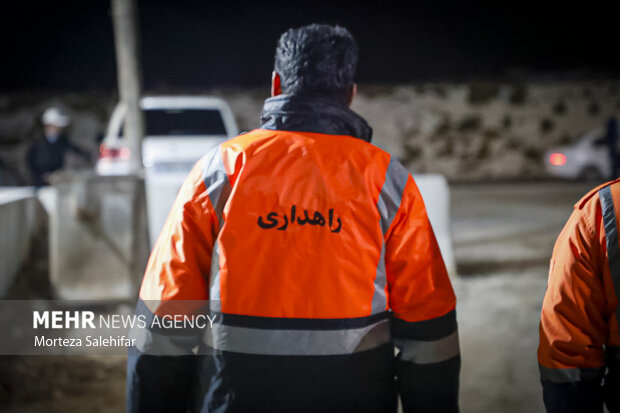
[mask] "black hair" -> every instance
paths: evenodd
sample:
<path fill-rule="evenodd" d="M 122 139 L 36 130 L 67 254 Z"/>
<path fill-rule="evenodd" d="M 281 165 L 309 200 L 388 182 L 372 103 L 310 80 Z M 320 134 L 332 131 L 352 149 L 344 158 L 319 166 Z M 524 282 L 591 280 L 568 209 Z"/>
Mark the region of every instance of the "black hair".
<path fill-rule="evenodd" d="M 291 95 L 318 96 L 334 99 L 345 104 L 353 82 L 358 58 L 358 48 L 355 40 L 348 30 L 342 27 L 323 24 L 313 24 L 294 29 L 290 29 L 281 35 L 277 45 L 275 57 L 275 71 L 280 75 L 282 93 Z"/>

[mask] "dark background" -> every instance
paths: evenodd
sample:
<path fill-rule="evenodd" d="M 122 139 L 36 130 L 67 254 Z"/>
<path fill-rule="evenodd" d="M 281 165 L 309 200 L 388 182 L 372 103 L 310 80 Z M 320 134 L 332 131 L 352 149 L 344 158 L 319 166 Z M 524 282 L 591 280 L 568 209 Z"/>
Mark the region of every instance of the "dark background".
<path fill-rule="evenodd" d="M 311 1 L 189 1 L 139 0 L 144 81 L 146 90 L 174 88 L 192 91 L 220 87 L 262 86 L 268 84 L 273 63 L 274 47 L 279 36 L 285 29 L 314 22 L 337 23 L 346 26 L 358 40 L 361 53 L 357 81 L 367 83 L 412 83 L 434 81 L 511 80 L 524 78 L 593 77 L 617 78 L 620 71 L 619 45 L 620 13 L 600 2 L 567 2 L 528 4 L 524 2 L 478 1 L 451 3 L 447 2 Z M 81 90 L 116 90 L 115 59 L 110 4 L 107 0 L 72 1 L 27 1 L 7 3 L 2 17 L 3 55 L 0 71 L 0 91 L 28 90 L 76 91 Z"/>

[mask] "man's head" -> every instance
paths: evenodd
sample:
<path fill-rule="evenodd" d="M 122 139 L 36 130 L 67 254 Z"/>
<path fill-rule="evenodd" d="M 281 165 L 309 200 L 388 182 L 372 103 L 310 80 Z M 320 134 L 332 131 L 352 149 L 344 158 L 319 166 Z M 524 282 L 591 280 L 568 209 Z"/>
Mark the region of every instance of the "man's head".
<path fill-rule="evenodd" d="M 281 36 L 276 49 L 274 74 L 272 82 L 272 96 L 282 93 L 292 95 L 324 97 L 349 105 L 355 93 L 356 89 L 354 78 L 358 57 L 358 47 L 353 37 L 345 28 L 321 24 L 314 24 L 294 29 L 290 29 Z"/>
<path fill-rule="evenodd" d="M 46 135 L 55 136 L 59 134 L 70 122 L 70 118 L 60 109 L 56 107 L 50 107 L 44 112 L 42 117 L 42 121 Z"/>

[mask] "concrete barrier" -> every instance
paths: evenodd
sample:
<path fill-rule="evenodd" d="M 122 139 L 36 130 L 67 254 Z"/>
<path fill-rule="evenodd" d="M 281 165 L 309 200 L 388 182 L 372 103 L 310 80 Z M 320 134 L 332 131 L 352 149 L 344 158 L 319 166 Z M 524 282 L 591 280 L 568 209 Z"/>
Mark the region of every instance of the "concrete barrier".
<path fill-rule="evenodd" d="M 57 192 L 56 188 L 49 186 L 44 187 L 40 188 L 36 191 L 36 196 L 48 217 L 55 213 Z"/>
<path fill-rule="evenodd" d="M 143 180 L 135 176 L 99 176 L 91 172 L 76 173 L 64 172 L 53 177 L 53 184 L 57 192 L 55 199 L 51 198 L 50 219 L 50 280 L 56 297 L 60 299 L 135 299 L 149 255 Z"/>
<path fill-rule="evenodd" d="M 424 201 L 430 221 L 440 248 L 447 270 L 451 276 L 456 276 L 456 265 L 450 230 L 450 194 L 448 184 L 446 179 L 443 175 L 435 174 L 423 174 L 421 175 L 415 175 L 414 179 L 419 189 Z"/>
<path fill-rule="evenodd" d="M 5 298 L 8 289 L 13 282 L 28 255 L 30 248 L 30 243 L 36 219 L 36 201 L 33 187 L 2 187 L 0 191 L 0 297 Z"/>

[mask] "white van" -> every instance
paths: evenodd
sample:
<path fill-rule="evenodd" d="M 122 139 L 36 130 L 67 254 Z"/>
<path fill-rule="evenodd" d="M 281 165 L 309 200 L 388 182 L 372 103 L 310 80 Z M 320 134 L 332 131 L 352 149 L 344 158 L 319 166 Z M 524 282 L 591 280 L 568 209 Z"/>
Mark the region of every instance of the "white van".
<path fill-rule="evenodd" d="M 231 110 L 226 102 L 220 98 L 196 96 L 154 96 L 141 98 L 140 104 L 144 113 L 145 125 L 145 136 L 142 142 L 142 155 L 144 168 L 150 243 L 152 247 L 158 237 L 181 184 L 195 163 L 214 146 L 238 134 L 238 129 Z M 123 175 L 129 173 L 129 150 L 122 135 L 126 109 L 123 104 L 118 104 L 112 113 L 106 134 L 100 146 L 100 153 L 96 168 L 97 173 L 101 175 Z"/>

